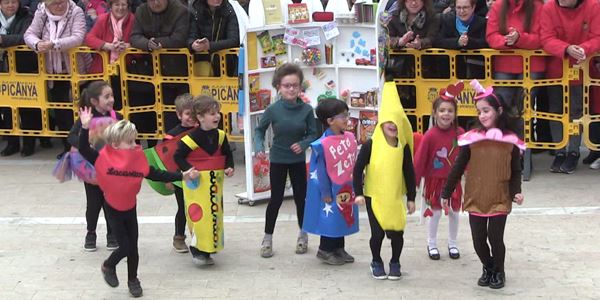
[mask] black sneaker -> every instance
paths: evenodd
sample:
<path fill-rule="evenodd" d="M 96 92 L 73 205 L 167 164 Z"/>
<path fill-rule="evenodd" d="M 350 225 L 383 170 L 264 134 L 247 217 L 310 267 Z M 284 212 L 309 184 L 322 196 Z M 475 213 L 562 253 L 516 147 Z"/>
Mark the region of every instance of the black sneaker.
<path fill-rule="evenodd" d="M 389 272 L 387 278 L 389 280 L 399 280 L 401 277 L 401 265 L 398 263 L 391 263 L 390 261 L 389 266 Z"/>
<path fill-rule="evenodd" d="M 371 274 L 373 278 L 380 280 L 382 280 L 387 279 L 387 275 L 385 271 L 384 266 L 382 262 L 378 262 L 372 261 L 370 265 Z"/>
<path fill-rule="evenodd" d="M 586 158 L 583 159 L 582 162 L 585 165 L 589 165 L 599 158 L 600 158 L 600 151 L 597 151 L 591 150 Z"/>
<path fill-rule="evenodd" d="M 137 278 L 133 280 L 128 280 L 128 285 L 129 291 L 132 296 L 133 297 L 138 298 L 136 297 L 141 297 L 143 293 L 143 291 L 139 280 Z"/>
<path fill-rule="evenodd" d="M 345 263 L 353 263 L 355 260 L 353 256 L 346 252 L 344 248 L 339 248 L 335 250 L 334 251 L 335 254 L 343 259 Z"/>
<path fill-rule="evenodd" d="M 336 255 L 334 251 L 328 252 L 330 251 L 324 251 L 320 249 L 319 249 L 316 256 L 323 262 L 330 265 L 341 265 L 345 264 L 345 262 L 343 258 L 337 255 Z"/>
<path fill-rule="evenodd" d="M 111 235 L 107 235 L 107 244 L 106 246 L 108 250 L 113 251 L 117 249 L 118 249 L 119 246 L 117 241 L 114 235 L 110 234 Z"/>
<path fill-rule="evenodd" d="M 84 246 L 84 251 L 91 252 L 96 251 L 96 239 L 97 237 L 95 232 L 89 232 L 86 234 Z"/>
<path fill-rule="evenodd" d="M 556 153 L 555 157 L 551 166 L 550 171 L 554 173 L 560 173 L 562 172 L 561 169 L 562 164 L 565 162 L 566 158 L 566 154 L 563 152 L 560 152 Z"/>
<path fill-rule="evenodd" d="M 504 272 L 494 272 L 491 278 L 490 277 L 489 287 L 493 289 L 499 289 L 504 287 L 505 285 L 505 276 Z"/>
<path fill-rule="evenodd" d="M 480 286 L 488 286 L 490 285 L 490 281 L 493 274 L 493 271 L 484 266 L 483 269 L 483 271 L 481 276 L 478 280 L 477 284 Z"/>
<path fill-rule="evenodd" d="M 569 152 L 565 160 L 559 169 L 564 173 L 570 174 L 574 173 L 574 172 L 577 167 L 580 156 L 580 154 L 574 151 L 570 151 L 572 152 Z"/>
<path fill-rule="evenodd" d="M 105 281 L 109 286 L 113 287 L 113 288 L 118 286 L 119 284 L 118 278 L 116 272 L 117 271 L 113 268 L 106 267 L 104 263 L 102 263 L 101 268 L 102 273 Z"/>

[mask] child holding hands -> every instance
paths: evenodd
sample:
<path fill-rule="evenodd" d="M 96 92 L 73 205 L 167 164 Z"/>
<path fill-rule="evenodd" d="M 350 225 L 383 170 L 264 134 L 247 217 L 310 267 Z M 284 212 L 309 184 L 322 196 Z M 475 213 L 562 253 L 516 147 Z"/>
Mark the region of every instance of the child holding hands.
<path fill-rule="evenodd" d="M 449 175 L 441 197 L 444 207 L 448 206 L 450 196 L 459 182 L 462 175 L 468 166 L 469 171 L 466 175 L 465 191 L 463 209 L 469 213 L 469 221 L 475 250 L 483 265 L 483 272 L 477 283 L 480 286 L 488 286 L 494 289 L 502 288 L 505 284 L 504 264 L 506 251 L 504 243 L 504 231 L 507 218 L 512 208 L 512 202 L 522 205 L 524 197 L 521 193 L 521 178 L 520 151 L 525 151 L 525 144 L 516 136 L 516 117 L 511 116 L 500 95 L 495 94 L 492 87 L 483 88 L 477 80 L 472 80 L 471 85 L 478 94 L 474 97 L 478 114 L 476 128 L 469 131 L 459 137 L 458 144 L 461 148 L 459 154 Z"/>
<path fill-rule="evenodd" d="M 224 245 L 223 216 L 223 187 L 224 175 L 230 177 L 234 175 L 234 166 L 233 155 L 224 131 L 217 128 L 221 119 L 220 110 L 221 106 L 219 102 L 210 96 L 203 95 L 194 98 L 193 113 L 199 124 L 193 131 L 182 138 L 173 158 L 181 170 L 197 169 L 200 173 L 199 182 L 183 185 L 184 199 L 186 210 L 187 223 L 191 230 L 191 236 L 190 251 L 192 255 L 192 261 L 199 266 L 210 265 L 214 264 L 211 254 L 221 251 Z"/>
<path fill-rule="evenodd" d="M 303 222 L 303 231 L 321 236 L 317 258 L 330 265 L 341 265 L 354 262 L 354 258 L 345 251 L 345 236 L 358 232 L 358 208 L 354 202 L 354 192 L 352 186 L 352 174 L 357 154 L 357 146 L 356 139 L 353 134 L 345 131 L 348 121 L 348 107 L 345 102 L 335 99 L 325 99 L 320 101 L 316 109 L 316 115 L 326 129 L 321 138 L 311 143 L 310 175 L 308 182 L 308 189 Z"/>
<path fill-rule="evenodd" d="M 143 292 L 137 274 L 139 260 L 138 247 L 138 226 L 136 208 L 137 196 L 144 178 L 159 181 L 168 182 L 193 179 L 198 177 L 198 172 L 192 168 L 182 174 L 161 171 L 149 166 L 141 147 L 135 143 L 137 132 L 134 124 L 126 120 L 122 120 L 106 128 L 102 134 L 107 144 L 99 151 L 91 148 L 88 141 L 89 137 L 89 125 L 93 115 L 91 108 L 87 107 L 80 109 L 81 128 L 79 141 L 79 151 L 84 158 L 94 165 L 99 187 L 103 191 L 106 201 L 105 210 L 108 221 L 117 239 L 119 246 L 102 264 L 101 269 L 105 280 L 110 287 L 117 287 L 119 283 L 116 273 L 116 266 L 123 258 L 127 256 L 128 272 L 128 286 L 130 294 L 134 297 L 141 297 Z"/>
<path fill-rule="evenodd" d="M 380 279 L 399 280 L 401 275 L 401 268 L 399 260 L 404 241 L 403 235 L 406 222 L 407 208 L 409 214 L 415 213 L 415 181 L 412 159 L 412 153 L 413 139 L 412 128 L 402 107 L 394 82 L 386 82 L 383 89 L 382 102 L 377 124 L 372 139 L 363 144 L 358 156 L 353 175 L 353 182 L 357 203 L 366 203 L 371 231 L 370 246 L 373 258 L 370 267 L 373 278 Z M 380 252 L 383 239 L 386 235 L 391 239 L 392 251 L 392 257 L 389 264 L 389 274 L 386 274 Z M 405 195 L 407 200 L 406 206 L 404 202 Z"/>

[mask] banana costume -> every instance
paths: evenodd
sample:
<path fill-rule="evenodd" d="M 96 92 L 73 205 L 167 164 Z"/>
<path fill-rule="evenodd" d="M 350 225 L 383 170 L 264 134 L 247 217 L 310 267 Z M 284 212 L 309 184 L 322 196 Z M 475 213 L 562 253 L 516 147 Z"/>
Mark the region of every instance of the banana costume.
<path fill-rule="evenodd" d="M 404 200 L 407 190 L 403 176 L 403 165 L 404 147 L 408 144 L 412 153 L 413 149 L 413 135 L 411 125 L 404 111 L 394 82 L 386 82 L 383 87 L 382 102 L 379 112 L 377 125 L 372 138 L 372 148 L 370 161 L 366 169 L 364 189 L 364 194 L 370 197 L 374 215 L 383 230 L 403 231 L 406 223 L 406 207 Z M 384 122 L 392 122 L 397 126 L 398 138 L 398 147 L 391 147 L 386 141 L 382 127 Z"/>

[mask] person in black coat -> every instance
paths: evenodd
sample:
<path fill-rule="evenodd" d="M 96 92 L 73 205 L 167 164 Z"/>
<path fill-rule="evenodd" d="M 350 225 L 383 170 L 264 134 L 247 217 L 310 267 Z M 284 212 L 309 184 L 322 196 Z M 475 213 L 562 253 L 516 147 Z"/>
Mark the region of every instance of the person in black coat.
<path fill-rule="evenodd" d="M 475 11 L 476 0 L 456 0 L 455 12 L 442 15 L 441 26 L 437 37 L 434 41 L 433 46 L 438 48 L 462 50 L 469 49 L 479 49 L 488 47 L 485 37 L 486 35 L 486 28 L 487 22 L 485 18 L 474 13 Z M 477 56 L 459 56 L 457 59 L 457 76 L 460 78 L 483 78 L 484 72 L 483 57 Z"/>
<path fill-rule="evenodd" d="M 226 0 L 195 0 L 191 5 L 191 13 L 189 27 L 189 32 L 188 45 L 193 53 L 202 52 L 207 52 L 212 53 L 220 50 L 239 47 L 240 43 L 239 30 L 239 26 L 236 14 L 232 5 Z M 211 54 L 207 55 L 196 55 L 196 61 L 209 61 L 212 68 L 213 75 L 218 76 L 220 71 L 219 66 L 220 62 Z M 227 74 L 234 77 L 237 72 L 235 66 L 237 63 L 237 59 L 227 59 L 228 70 Z"/>
<path fill-rule="evenodd" d="M 0 0 L 1 25 L 0 30 L 0 48 L 5 48 L 25 44 L 23 37 L 25 32 L 31 23 L 33 17 L 27 8 L 21 5 L 20 1 L 10 0 Z M 1 156 L 8 156 L 16 153 L 21 150 L 21 156 L 29 156 L 34 153 L 35 137 L 23 137 L 23 147 L 21 148 L 18 136 L 6 136 L 7 145 L 0 153 Z M 17 72 L 22 73 L 34 73 L 38 70 L 37 55 L 33 52 L 24 52 L 20 51 L 15 53 L 16 59 Z M 41 114 L 39 110 L 35 109 L 20 109 L 20 125 L 22 129 L 38 130 L 41 129 Z M 3 107 L 0 111 L 0 128 L 12 128 L 12 114 L 10 109 Z M 0 55 L 0 72 L 5 73 L 9 71 L 8 58 L 8 53 L 4 51 Z M 51 146 L 48 139 L 42 139 L 42 145 L 46 147 Z M 12 21 L 8 21 L 13 17 Z"/>

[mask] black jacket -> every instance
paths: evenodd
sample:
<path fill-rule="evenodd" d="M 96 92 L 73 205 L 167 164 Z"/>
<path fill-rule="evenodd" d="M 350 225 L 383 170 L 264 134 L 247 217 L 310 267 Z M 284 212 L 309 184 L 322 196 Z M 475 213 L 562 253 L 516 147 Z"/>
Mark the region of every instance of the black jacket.
<path fill-rule="evenodd" d="M 195 0 L 192 5 L 189 27 L 189 36 L 187 43 L 190 49 L 193 42 L 197 39 L 207 38 L 210 43 L 210 47 L 209 52 L 218 51 L 223 49 L 236 48 L 240 46 L 239 27 L 236 14 L 233 7 L 228 1 L 224 0 L 221 5 L 217 7 L 214 14 L 211 13 L 206 0 Z"/>
<path fill-rule="evenodd" d="M 475 15 L 467 33 L 469 40 L 466 47 L 460 47 L 458 43 L 460 35 L 456 29 L 456 15 L 454 12 L 442 15 L 441 27 L 436 38 L 433 43 L 433 46 L 437 48 L 452 49 L 479 49 L 488 47 L 485 37 L 486 37 L 486 30 L 487 20 L 481 16 Z"/>
<path fill-rule="evenodd" d="M 30 25 L 32 21 L 33 17 L 25 7 L 20 7 L 17 12 L 14 20 L 10 27 L 7 30 L 7 34 L 1 36 L 1 40 L 0 47 L 4 48 L 19 45 L 24 45 L 24 34 Z"/>
<path fill-rule="evenodd" d="M 24 34 L 32 22 L 33 16 L 26 7 L 21 5 L 17 11 L 14 21 L 7 30 L 7 34 L 1 36 L 2 42 L 0 43 L 0 47 L 3 48 L 25 44 L 24 39 Z M 26 73 L 34 73 L 38 70 L 37 55 L 35 52 L 23 51 L 19 51 L 15 53 L 17 72 Z M 7 53 L 4 53 L 2 59 L 0 59 L 0 72 L 8 72 L 8 68 Z"/>
<path fill-rule="evenodd" d="M 439 29 L 439 16 L 430 12 L 426 14 L 425 21 L 421 29 L 414 25 L 413 24 L 412 30 L 415 34 L 420 36 L 421 42 L 422 44 L 421 49 L 430 48 L 435 37 Z M 388 23 L 389 35 L 391 37 L 397 37 L 401 38 L 408 31 L 405 23 L 401 19 L 401 11 L 399 11 L 393 15 L 391 20 L 389 24 Z"/>
<path fill-rule="evenodd" d="M 168 5 L 166 10 L 158 14 L 152 12 L 146 2 L 138 7 L 135 14 L 135 20 L 130 39 L 131 45 L 136 48 L 148 51 L 148 42 L 150 38 L 155 38 L 155 41 L 162 44 L 163 48 L 185 48 L 188 35 L 188 31 L 189 15 L 186 8 L 177 0 L 168 0 Z"/>

